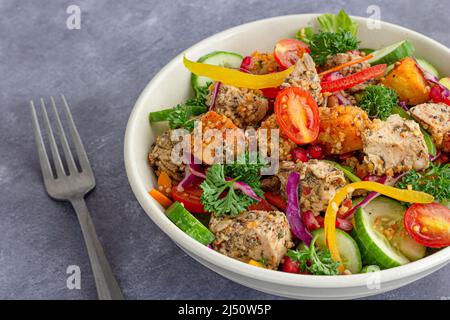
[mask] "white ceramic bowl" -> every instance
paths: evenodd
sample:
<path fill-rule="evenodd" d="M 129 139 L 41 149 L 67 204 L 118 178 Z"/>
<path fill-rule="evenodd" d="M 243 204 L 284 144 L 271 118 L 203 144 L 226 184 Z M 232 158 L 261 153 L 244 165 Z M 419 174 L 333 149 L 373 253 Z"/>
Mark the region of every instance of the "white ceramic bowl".
<path fill-rule="evenodd" d="M 361 274 L 345 276 L 317 276 L 292 274 L 262 269 L 229 258 L 202 245 L 185 234 L 166 218 L 161 206 L 146 193 L 156 184 L 155 176 L 147 163 L 147 153 L 154 139 L 165 127 L 160 125 L 150 127 L 148 121 L 148 112 L 174 105 L 187 99 L 191 95 L 190 82 L 190 74 L 183 66 L 181 53 L 162 69 L 146 87 L 135 104 L 127 125 L 124 148 L 126 169 L 130 184 L 135 195 L 142 207 L 151 219 L 180 247 L 189 255 L 207 267 L 227 278 L 249 287 L 269 293 L 286 297 L 310 299 L 319 298 L 355 298 L 377 294 L 400 287 L 423 277 L 444 266 L 450 259 L 450 247 L 418 261 L 399 267 L 382 271 L 375 274 Z M 277 17 L 248 23 L 222 32 L 204 40 L 185 51 L 188 57 L 194 60 L 207 53 L 216 50 L 231 51 L 246 55 L 256 50 L 263 52 L 270 52 L 277 40 L 293 36 L 300 27 L 315 24 L 317 14 L 304 14 Z M 411 39 L 416 49 L 416 56 L 421 56 L 437 67 L 442 74 L 450 75 L 450 65 L 443 62 L 450 61 L 450 50 L 437 42 L 413 31 L 389 23 L 381 22 L 380 29 L 369 30 L 366 18 L 353 17 L 359 23 L 359 37 L 361 41 L 361 47 L 373 48 L 377 49 L 404 39 Z"/>

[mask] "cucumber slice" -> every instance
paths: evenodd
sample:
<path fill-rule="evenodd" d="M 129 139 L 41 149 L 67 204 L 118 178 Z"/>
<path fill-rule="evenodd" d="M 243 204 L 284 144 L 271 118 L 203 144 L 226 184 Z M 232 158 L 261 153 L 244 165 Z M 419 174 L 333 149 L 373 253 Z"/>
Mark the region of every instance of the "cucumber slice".
<path fill-rule="evenodd" d="M 416 60 L 419 66 L 426 71 L 427 71 L 432 74 L 438 78 L 439 78 L 439 73 L 435 67 L 431 64 L 425 60 L 421 58 L 416 58 Z"/>
<path fill-rule="evenodd" d="M 439 82 L 448 89 L 450 90 L 450 77 L 445 77 L 441 79 L 440 80 Z"/>
<path fill-rule="evenodd" d="M 349 270 L 353 274 L 359 273 L 362 267 L 361 255 L 357 244 L 353 238 L 348 234 L 342 230 L 336 229 L 336 239 L 339 252 L 343 261 L 345 268 Z M 323 228 L 312 231 L 313 237 L 318 236 L 316 243 L 319 248 L 323 249 L 327 247 L 325 240 L 325 233 Z"/>
<path fill-rule="evenodd" d="M 350 169 L 335 162 L 330 160 L 324 160 L 324 161 L 329 163 L 339 170 L 341 170 L 348 179 L 353 182 L 358 182 L 362 180 L 354 174 Z"/>
<path fill-rule="evenodd" d="M 369 265 L 364 267 L 363 267 L 361 271 L 361 273 L 366 273 L 377 272 L 381 270 L 379 266 L 375 265 Z"/>
<path fill-rule="evenodd" d="M 211 243 L 215 238 L 214 234 L 188 211 L 184 207 L 181 203 L 175 202 L 166 210 L 166 214 L 171 221 L 176 225 L 184 232 L 202 244 L 207 245 Z"/>
<path fill-rule="evenodd" d="M 198 62 L 230 68 L 236 69 L 240 67 L 242 62 L 243 58 L 242 56 L 236 53 L 221 51 L 214 51 L 198 59 Z M 192 74 L 191 79 L 191 83 L 195 93 L 199 87 L 203 87 L 214 81 L 209 78 Z"/>
<path fill-rule="evenodd" d="M 404 206 L 398 202 L 389 198 L 383 197 L 377 197 L 363 209 L 359 208 L 355 215 L 354 221 L 355 227 L 353 233 L 354 237 L 360 248 L 364 263 L 367 264 L 375 264 L 383 268 L 389 268 L 399 266 L 421 258 L 425 255 L 426 248 L 413 240 L 403 229 L 403 217 L 406 210 Z M 391 235 L 388 240 L 382 230 L 387 230 L 391 227 Z"/>
<path fill-rule="evenodd" d="M 374 57 L 367 61 L 372 65 L 383 64 L 387 64 L 389 65 L 394 63 L 397 61 L 409 56 L 411 56 L 415 49 L 409 40 L 405 40 L 400 42 L 399 42 L 379 50 L 377 50 L 371 53 Z"/>

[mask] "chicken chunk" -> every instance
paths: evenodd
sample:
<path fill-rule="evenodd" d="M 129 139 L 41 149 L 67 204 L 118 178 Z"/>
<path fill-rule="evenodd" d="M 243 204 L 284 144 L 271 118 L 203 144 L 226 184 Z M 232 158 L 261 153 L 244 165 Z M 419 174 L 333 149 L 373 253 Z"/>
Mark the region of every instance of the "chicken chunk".
<path fill-rule="evenodd" d="M 368 169 L 371 174 L 392 176 L 396 173 L 404 172 L 411 169 L 420 170 L 426 169 L 429 164 L 429 159 L 426 145 L 418 124 L 412 120 L 406 120 L 397 115 L 392 115 L 385 121 L 376 120 L 371 127 L 364 132 L 363 137 L 363 150 L 365 154 L 364 161 L 367 165 Z"/>
<path fill-rule="evenodd" d="M 176 181 L 182 181 L 184 174 L 184 164 L 177 164 L 173 162 L 171 157 L 172 153 L 172 150 L 176 143 L 171 140 L 171 136 L 172 130 L 168 130 L 161 135 L 156 138 L 156 140 L 152 146 L 148 155 L 148 159 L 150 164 L 155 170 L 158 176 L 161 172 L 166 172 L 170 177 Z"/>
<path fill-rule="evenodd" d="M 248 126 L 257 126 L 265 116 L 268 110 L 268 101 L 262 94 L 261 90 L 256 90 L 231 86 L 222 84 L 218 91 L 213 110 L 219 114 L 223 115 L 232 120 L 235 125 L 241 128 L 245 128 Z M 213 93 L 211 92 L 207 98 L 207 103 L 210 105 Z"/>
<path fill-rule="evenodd" d="M 261 129 L 267 129 L 267 142 L 268 154 L 271 155 L 271 150 L 273 150 L 273 144 L 278 142 L 279 152 L 279 158 L 281 161 L 286 160 L 291 160 L 292 158 L 291 151 L 295 149 L 297 145 L 289 139 L 282 132 L 279 128 L 278 124 L 276 120 L 276 115 L 272 114 L 266 119 L 262 122 L 260 128 L 258 129 L 258 133 L 261 137 Z M 279 140 L 272 142 L 270 129 L 279 129 Z"/>
<path fill-rule="evenodd" d="M 293 245 L 289 224 L 284 213 L 277 211 L 246 211 L 234 218 L 226 217 L 216 217 L 212 215 L 209 226 L 210 230 L 215 234 L 215 240 L 212 244 L 213 248 L 219 252 L 235 259 L 246 262 L 253 260 L 259 261 L 263 260 L 268 268 L 276 269 L 289 248 Z"/>
<path fill-rule="evenodd" d="M 305 163 L 301 162 L 289 165 L 289 162 L 285 162 L 280 165 L 281 170 L 277 175 L 281 182 L 283 194 L 285 194 L 285 188 L 288 176 L 292 171 L 296 171 L 300 173 L 301 189 L 298 191 L 301 192 L 300 197 L 301 209 L 305 211 L 310 210 L 316 215 L 319 215 L 321 211 L 325 211 L 329 202 L 340 188 L 344 187 L 347 183 L 343 172 L 327 162 L 313 159 Z"/>
<path fill-rule="evenodd" d="M 306 91 L 310 92 L 316 102 L 319 106 L 324 104 L 326 100 L 323 96 L 321 92 L 321 87 L 320 83 L 321 81 L 317 72 L 315 64 L 312 58 L 308 53 L 304 53 L 302 57 L 297 62 L 294 69 L 290 75 L 286 78 L 284 83 L 281 86 L 281 88 L 296 87 L 300 87 Z"/>
<path fill-rule="evenodd" d="M 443 103 L 426 103 L 415 106 L 409 110 L 411 114 L 422 126 L 426 130 L 430 132 L 437 146 L 445 150 L 443 152 L 450 152 L 450 106 Z"/>

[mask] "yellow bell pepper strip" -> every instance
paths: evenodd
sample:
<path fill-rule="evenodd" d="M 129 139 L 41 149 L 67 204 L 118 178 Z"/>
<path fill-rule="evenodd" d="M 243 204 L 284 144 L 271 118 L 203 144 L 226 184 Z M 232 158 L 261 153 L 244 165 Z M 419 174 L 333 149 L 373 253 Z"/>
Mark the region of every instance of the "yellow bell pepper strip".
<path fill-rule="evenodd" d="M 253 260 L 251 260 L 247 263 L 250 265 L 251 265 L 262 268 L 266 268 L 261 262 Z"/>
<path fill-rule="evenodd" d="M 412 203 L 430 203 L 434 201 L 434 197 L 426 193 L 422 192 L 396 188 L 375 182 L 367 181 L 362 181 L 358 182 L 352 183 L 340 189 L 329 203 L 326 211 L 324 223 L 325 237 L 331 256 L 334 261 L 342 262 L 338 249 L 336 239 L 335 226 L 337 213 L 340 205 L 346 198 L 349 193 L 351 193 L 357 189 L 362 189 L 370 191 L 374 191 L 397 200 Z M 342 273 L 345 269 L 342 263 L 341 264 L 338 270 Z"/>
<path fill-rule="evenodd" d="M 207 77 L 215 81 L 223 83 L 223 84 L 252 89 L 260 89 L 276 87 L 280 86 L 285 80 L 288 75 L 294 70 L 294 65 L 284 71 L 262 75 L 256 75 L 247 73 L 234 69 L 191 61 L 184 56 L 183 58 L 183 62 L 186 68 L 196 75 Z"/>

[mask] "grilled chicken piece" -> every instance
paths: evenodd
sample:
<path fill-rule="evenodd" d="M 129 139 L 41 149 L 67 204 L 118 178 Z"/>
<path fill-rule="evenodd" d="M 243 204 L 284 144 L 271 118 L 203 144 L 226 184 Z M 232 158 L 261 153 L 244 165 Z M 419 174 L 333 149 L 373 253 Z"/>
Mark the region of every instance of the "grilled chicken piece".
<path fill-rule="evenodd" d="M 244 88 L 240 88 L 228 85 L 224 85 L 222 84 L 217 95 L 215 102 L 214 111 L 231 119 L 235 125 L 241 128 L 245 128 L 248 126 L 257 126 L 265 116 L 268 110 L 268 100 L 263 96 L 261 91 Z M 210 104 L 213 93 L 211 92 L 207 98 L 207 103 Z"/>
<path fill-rule="evenodd" d="M 426 130 L 430 132 L 434 140 L 438 147 L 442 148 L 444 152 L 450 152 L 450 106 L 443 103 L 425 103 L 416 106 L 410 109 L 411 114 L 422 126 Z"/>
<path fill-rule="evenodd" d="M 176 142 L 171 141 L 171 136 L 172 130 L 168 130 L 161 135 L 156 138 L 156 140 L 152 146 L 148 155 L 148 159 L 150 164 L 155 170 L 158 176 L 161 172 L 166 172 L 170 177 L 176 181 L 182 181 L 184 174 L 184 164 L 177 164 L 172 161 L 171 156 L 172 150 Z"/>
<path fill-rule="evenodd" d="M 209 226 L 210 230 L 215 234 L 215 240 L 212 244 L 213 248 L 219 252 L 235 259 L 246 262 L 250 260 L 265 261 L 267 268 L 276 269 L 289 248 L 293 246 L 290 229 L 287 219 L 284 213 L 277 211 L 246 211 L 234 218 L 226 217 L 216 217 L 212 215 Z"/>
<path fill-rule="evenodd" d="M 308 53 L 304 53 L 302 57 L 298 60 L 292 73 L 286 78 L 284 83 L 281 86 L 281 88 L 295 87 L 299 87 L 311 93 L 317 104 L 319 106 L 323 105 L 326 101 L 323 96 L 321 92 L 320 78 L 317 72 L 315 64 L 312 58 Z"/>
<path fill-rule="evenodd" d="M 392 115 L 385 121 L 375 120 L 370 128 L 365 131 L 363 135 L 363 150 L 365 154 L 364 161 L 367 165 L 369 172 L 378 176 L 385 175 L 392 176 L 396 173 L 399 173 L 414 169 L 419 171 L 427 168 L 429 164 L 429 159 L 426 145 L 418 124 L 412 120 L 406 120 L 397 115 Z"/>
<path fill-rule="evenodd" d="M 280 178 L 283 193 L 286 197 L 285 191 L 286 183 L 289 175 L 292 171 L 296 171 L 300 173 L 301 189 L 298 191 L 301 192 L 300 197 L 301 209 L 304 211 L 311 210 L 315 215 L 319 215 L 321 211 L 325 211 L 329 202 L 334 196 L 338 190 L 347 184 L 345 177 L 343 172 L 327 162 L 313 159 L 305 163 L 301 162 L 295 163 L 286 161 L 280 164 L 280 172 L 276 175 Z"/>

